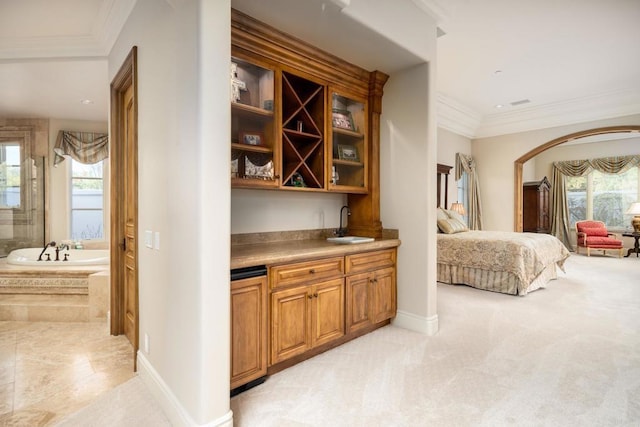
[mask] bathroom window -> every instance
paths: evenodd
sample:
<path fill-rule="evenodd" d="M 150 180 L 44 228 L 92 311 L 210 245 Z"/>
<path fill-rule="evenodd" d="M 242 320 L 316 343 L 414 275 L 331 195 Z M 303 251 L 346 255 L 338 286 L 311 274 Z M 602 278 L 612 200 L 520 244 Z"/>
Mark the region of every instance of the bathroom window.
<path fill-rule="evenodd" d="M 76 240 L 99 239 L 104 239 L 104 160 L 94 164 L 84 164 L 69 158 L 72 163 L 71 167 L 72 171 L 71 176 L 71 239 Z"/>
<path fill-rule="evenodd" d="M 17 142 L 6 142 L 0 144 L 0 209 L 13 209 L 21 207 L 21 161 L 20 144 Z"/>

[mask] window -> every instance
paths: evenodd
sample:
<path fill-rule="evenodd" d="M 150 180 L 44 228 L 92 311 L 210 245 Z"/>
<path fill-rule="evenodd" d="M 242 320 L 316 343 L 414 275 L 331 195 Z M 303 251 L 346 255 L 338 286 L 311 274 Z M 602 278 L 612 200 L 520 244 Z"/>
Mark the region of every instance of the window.
<path fill-rule="evenodd" d="M 71 239 L 75 240 L 86 239 L 104 239 L 104 196 L 103 161 L 93 164 L 83 164 L 72 159 L 68 159 L 72 161 L 71 188 Z"/>
<path fill-rule="evenodd" d="M 457 202 L 462 203 L 464 207 L 466 213 L 468 214 L 469 210 L 468 185 L 468 175 L 465 171 L 457 182 L 456 181 L 457 187 Z M 464 219 L 468 221 L 466 214 Z"/>
<path fill-rule="evenodd" d="M 0 143 L 0 208 L 5 209 L 21 208 L 21 163 L 20 144 L 17 142 Z"/>
<path fill-rule="evenodd" d="M 632 203 L 640 199 L 640 184 L 639 167 L 634 167 L 623 173 L 617 174 L 608 174 L 594 171 L 586 176 L 578 177 L 566 177 L 567 192 L 570 226 L 574 227 L 576 221 L 588 219 L 603 221 L 610 229 L 625 229 L 630 226 L 631 216 L 624 213 Z"/>

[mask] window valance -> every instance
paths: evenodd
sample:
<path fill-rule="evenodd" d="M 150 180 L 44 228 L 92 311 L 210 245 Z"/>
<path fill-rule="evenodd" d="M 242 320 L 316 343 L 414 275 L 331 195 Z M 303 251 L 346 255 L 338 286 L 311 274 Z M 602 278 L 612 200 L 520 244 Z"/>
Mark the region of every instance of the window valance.
<path fill-rule="evenodd" d="M 621 156 L 582 160 L 560 161 L 553 163 L 554 168 L 558 169 L 560 173 L 566 176 L 570 176 L 574 177 L 586 175 L 594 170 L 604 173 L 608 173 L 612 174 L 625 172 L 631 168 L 640 164 L 640 155 L 631 155 L 627 156 Z"/>
<path fill-rule="evenodd" d="M 68 155 L 75 160 L 84 164 L 93 164 L 103 160 L 108 157 L 108 134 L 104 133 L 64 131 L 60 130 L 53 150 L 55 155 L 54 162 L 55 167 L 64 160 L 64 155 Z"/>

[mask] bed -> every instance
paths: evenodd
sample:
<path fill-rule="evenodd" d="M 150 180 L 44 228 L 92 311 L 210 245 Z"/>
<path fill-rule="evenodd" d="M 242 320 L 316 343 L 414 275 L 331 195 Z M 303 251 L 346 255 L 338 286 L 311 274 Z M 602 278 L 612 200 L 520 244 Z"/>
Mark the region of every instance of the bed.
<path fill-rule="evenodd" d="M 530 292 L 545 286 L 549 281 L 557 278 L 557 267 L 562 269 L 569 252 L 556 237 L 547 234 L 492 231 L 463 231 L 452 234 L 439 233 L 437 245 L 438 258 L 437 271 L 437 281 L 450 284 L 462 284 L 485 290 L 523 296 Z"/>
<path fill-rule="evenodd" d="M 538 233 L 523 233 L 500 231 L 470 231 L 463 219 L 457 213 L 447 209 L 447 183 L 450 166 L 438 164 L 438 189 L 437 280 L 449 284 L 461 284 L 484 290 L 523 296 L 530 292 L 545 286 L 549 281 L 557 278 L 557 268 L 563 269 L 564 262 L 570 256 L 569 252 L 559 239 L 551 235 Z M 444 207 L 440 204 L 444 193 Z"/>

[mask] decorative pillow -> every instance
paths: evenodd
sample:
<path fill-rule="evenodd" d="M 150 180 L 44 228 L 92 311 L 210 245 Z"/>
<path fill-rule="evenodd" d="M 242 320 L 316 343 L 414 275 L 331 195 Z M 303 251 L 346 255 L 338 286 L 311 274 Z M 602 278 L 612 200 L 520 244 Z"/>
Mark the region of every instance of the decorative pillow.
<path fill-rule="evenodd" d="M 455 219 L 463 223 L 464 224 L 465 222 L 463 217 L 458 213 L 452 210 L 445 210 L 445 212 L 448 216 L 450 218 Z"/>
<path fill-rule="evenodd" d="M 445 220 L 450 218 L 447 213 L 443 208 L 438 207 L 437 210 L 437 220 L 441 220 L 441 219 Z"/>
<path fill-rule="evenodd" d="M 587 235 L 590 236 L 595 236 L 604 237 L 608 236 L 608 232 L 606 228 L 596 227 L 583 227 L 581 231 Z"/>
<path fill-rule="evenodd" d="M 450 218 L 445 220 L 446 219 L 438 220 L 437 222 L 439 229 L 444 233 L 448 234 L 452 234 L 461 232 L 465 232 L 469 230 L 465 223 L 454 218 Z"/>

